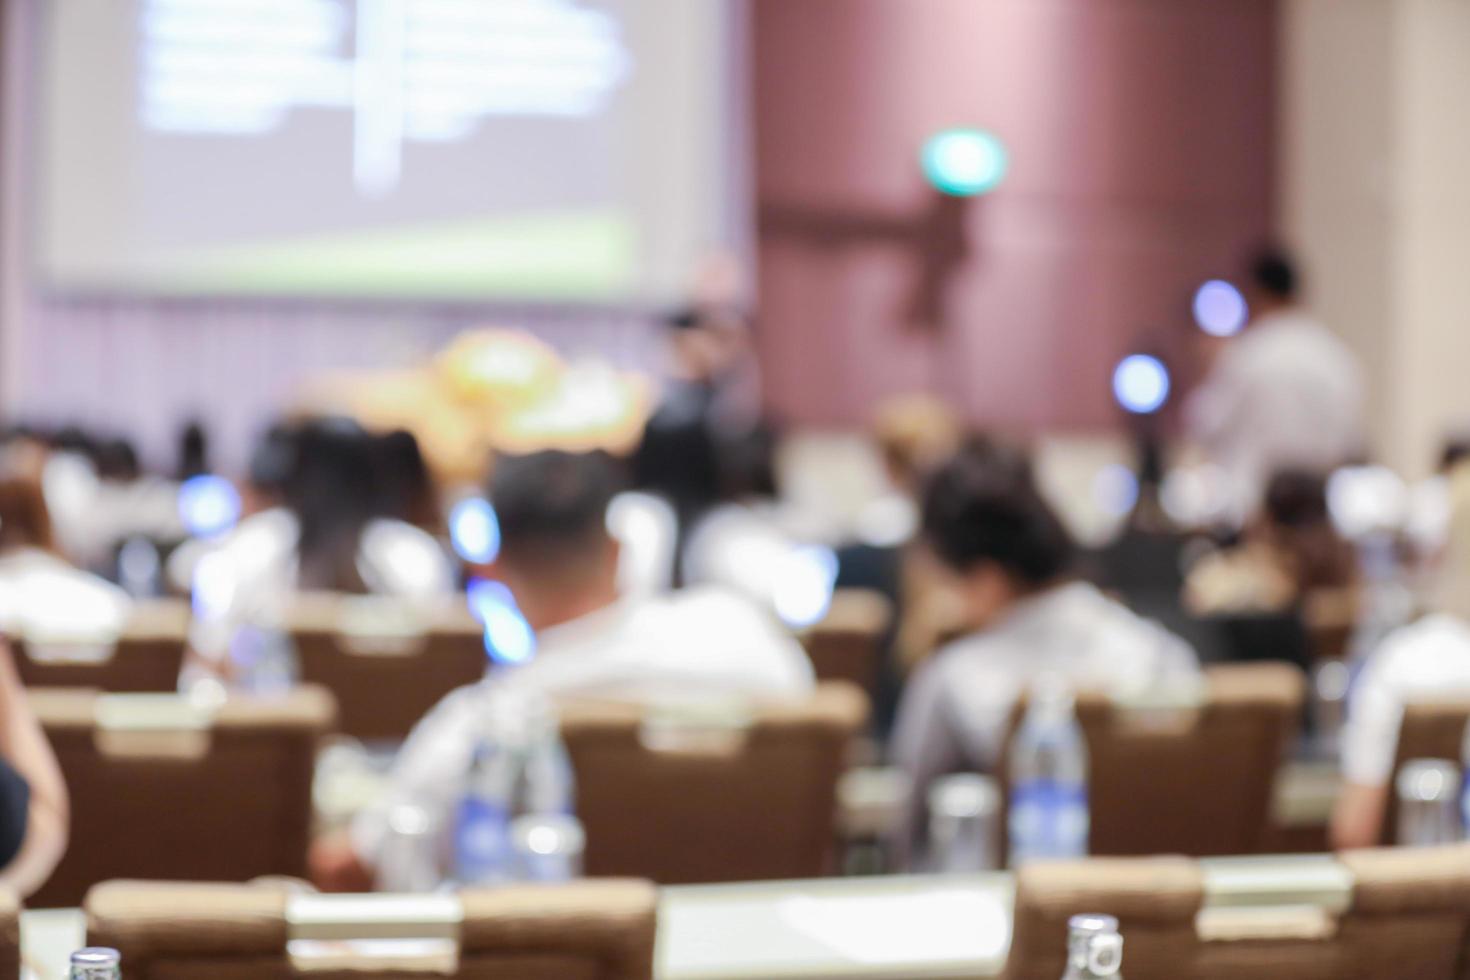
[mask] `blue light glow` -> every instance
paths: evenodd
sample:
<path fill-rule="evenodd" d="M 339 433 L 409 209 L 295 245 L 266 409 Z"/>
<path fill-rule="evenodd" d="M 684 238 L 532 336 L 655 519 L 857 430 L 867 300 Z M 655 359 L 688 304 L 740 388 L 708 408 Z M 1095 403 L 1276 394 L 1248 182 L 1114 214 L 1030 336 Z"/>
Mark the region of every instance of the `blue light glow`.
<path fill-rule="evenodd" d="M 991 133 L 974 129 L 958 128 L 938 132 L 925 143 L 921 156 L 921 164 L 926 177 L 935 188 L 948 195 L 962 197 L 984 194 L 998 186 L 1006 175 L 1009 161 L 1007 151 L 999 139 Z"/>
<path fill-rule="evenodd" d="M 491 504 L 482 498 L 472 497 L 461 501 L 453 507 L 449 520 L 450 537 L 456 553 L 466 561 L 482 564 L 493 562 L 498 555 L 500 544 L 500 530 L 495 512 Z"/>
<path fill-rule="evenodd" d="M 1231 283 L 1221 280 L 1210 280 L 1200 286 L 1195 295 L 1193 303 L 1194 318 L 1199 328 L 1208 334 L 1218 337 L 1227 337 L 1235 335 L 1243 328 L 1249 317 L 1248 305 L 1242 293 Z"/>
<path fill-rule="evenodd" d="M 200 475 L 185 481 L 178 490 L 178 513 L 186 532 L 193 537 L 215 537 L 233 528 L 240 518 L 241 502 L 238 493 L 230 482 L 218 476 Z"/>
<path fill-rule="evenodd" d="M 796 548 L 781 561 L 775 570 L 773 596 L 774 606 L 778 615 L 788 626 L 798 629 L 813 625 L 825 617 L 829 609 L 836 581 L 838 566 L 836 556 L 830 548 L 815 546 Z"/>
<path fill-rule="evenodd" d="M 503 583 L 475 578 L 467 586 L 467 595 L 471 614 L 484 626 L 484 640 L 487 653 L 496 664 L 513 666 L 526 663 L 534 657 L 536 645 L 535 636 L 529 624 L 521 613 L 510 590 Z"/>
<path fill-rule="evenodd" d="M 1169 396 L 1171 383 L 1168 370 L 1158 358 L 1143 354 L 1135 354 L 1124 358 L 1116 367 L 1113 377 L 1113 390 L 1118 403 L 1126 410 L 1135 414 L 1152 414 L 1162 408 Z"/>

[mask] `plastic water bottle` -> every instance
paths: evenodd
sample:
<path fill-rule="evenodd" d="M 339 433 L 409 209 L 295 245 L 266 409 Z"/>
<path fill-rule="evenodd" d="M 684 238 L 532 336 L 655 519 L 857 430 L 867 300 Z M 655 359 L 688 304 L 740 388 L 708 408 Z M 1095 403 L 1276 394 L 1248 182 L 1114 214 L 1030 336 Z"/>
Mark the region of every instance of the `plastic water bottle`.
<path fill-rule="evenodd" d="M 294 644 L 284 631 L 272 627 L 252 624 L 240 627 L 230 642 L 230 655 L 237 671 L 238 687 L 250 693 L 265 697 L 278 697 L 289 693 L 299 679 L 299 662 Z"/>
<path fill-rule="evenodd" d="M 1449 760 L 1415 759 L 1404 762 L 1396 779 L 1398 802 L 1398 844 L 1404 846 L 1437 846 L 1456 842 L 1462 838 L 1459 797 L 1462 778 L 1459 767 Z"/>
<path fill-rule="evenodd" d="M 999 793 L 993 780 L 976 774 L 954 774 L 939 778 L 932 783 L 928 793 L 929 815 L 929 866 L 931 871 L 942 874 L 963 874 L 995 869 L 995 835 L 999 806 Z"/>
<path fill-rule="evenodd" d="M 517 816 L 532 815 L 557 815 L 572 816 L 575 812 L 575 780 L 568 753 L 560 736 L 559 718 L 548 700 L 539 698 L 527 703 L 524 708 L 525 755 L 522 774 L 523 795 L 519 802 Z"/>
<path fill-rule="evenodd" d="M 1121 970 L 1123 941 L 1118 929 L 1117 919 L 1109 915 L 1086 914 L 1071 917 L 1068 924 L 1068 966 L 1061 980 L 1091 980 L 1118 976 Z"/>
<path fill-rule="evenodd" d="M 121 980 L 121 957 L 117 950 L 100 947 L 88 947 L 75 951 L 71 956 L 70 961 L 69 980 Z"/>
<path fill-rule="evenodd" d="M 477 745 L 455 816 L 453 836 L 454 876 L 460 884 L 486 884 L 506 881 L 511 877 L 509 833 L 513 790 L 515 786 L 516 747 L 488 733 Z"/>
<path fill-rule="evenodd" d="M 1049 681 L 1036 686 L 1022 724 L 1016 735 L 1010 753 L 1011 798 L 1008 824 L 1011 867 L 1016 867 L 1026 860 L 1077 858 L 1087 854 L 1090 821 L 1087 790 L 1088 758 L 1084 739 L 1073 712 L 1073 698 L 1062 685 Z"/>
<path fill-rule="evenodd" d="M 488 699 L 489 728 L 476 750 L 461 799 L 455 826 L 456 878 L 463 883 L 483 883 L 516 879 L 563 880 L 579 876 L 583 843 L 581 828 L 575 818 L 575 780 L 554 709 L 545 698 L 513 697 L 503 694 Z"/>
<path fill-rule="evenodd" d="M 1461 756 L 1461 767 L 1462 777 L 1460 785 L 1460 813 L 1462 838 L 1470 841 L 1470 724 L 1468 724 L 1462 737 Z"/>

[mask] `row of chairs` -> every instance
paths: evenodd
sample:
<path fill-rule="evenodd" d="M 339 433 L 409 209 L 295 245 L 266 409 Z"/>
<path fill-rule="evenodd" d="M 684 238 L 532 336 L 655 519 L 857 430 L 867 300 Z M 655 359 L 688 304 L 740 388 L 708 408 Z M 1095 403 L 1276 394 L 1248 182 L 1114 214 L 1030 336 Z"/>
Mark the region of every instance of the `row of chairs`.
<path fill-rule="evenodd" d="M 482 630 L 462 601 L 426 609 L 383 598 L 304 594 L 293 603 L 284 624 L 296 650 L 303 684 L 325 686 L 337 699 L 336 731 L 366 741 L 400 741 L 445 694 L 481 679 L 487 666 Z M 87 688 L 110 692 L 162 692 L 175 690 L 188 643 L 189 607 L 181 601 L 141 603 L 120 635 L 113 641 L 12 639 L 21 678 L 27 687 Z M 887 601 L 875 593 L 844 591 L 835 598 L 828 618 L 802 634 L 819 680 L 848 681 L 871 694 L 876 682 L 882 638 L 891 614 Z"/>
<path fill-rule="evenodd" d="M 1328 866 L 1294 867 L 1290 859 L 1228 869 L 1177 857 L 1110 859 L 1026 866 L 1018 873 L 1010 945 L 1002 980 L 1052 980 L 1064 972 L 1067 922 L 1074 914 L 1099 913 L 1117 916 L 1125 939 L 1125 974 L 1133 980 L 1455 980 L 1470 974 L 1470 846 L 1348 852 Z M 601 980 L 652 980 L 658 927 L 658 893 L 645 881 L 609 880 L 554 887 L 518 887 L 421 898 L 312 896 L 273 882 L 240 885 L 113 882 L 92 889 L 85 902 L 88 942 L 118 948 L 132 980 L 164 980 L 202 976 L 259 980 L 315 975 L 394 980 L 416 975 Z M 0 902 L 0 980 L 17 977 L 17 911 L 13 902 Z M 387 961 L 343 940 L 416 939 Z"/>
<path fill-rule="evenodd" d="M 232 699 L 211 713 L 171 695 L 107 695 L 85 690 L 34 690 L 32 703 L 56 751 L 73 796 L 73 842 L 66 859 L 37 899 L 40 905 L 74 905 L 95 882 L 121 877 L 238 881 L 265 874 L 302 875 L 311 824 L 313 765 L 319 743 L 334 728 L 335 703 L 325 688 L 307 686 L 280 701 Z M 852 685 L 833 682 L 802 703 L 764 706 L 743 717 L 676 717 L 624 704 L 573 703 L 562 706 L 563 734 L 578 778 L 578 813 L 588 830 L 587 871 L 596 876 L 633 876 L 671 883 L 810 877 L 831 871 L 837 784 L 866 717 L 867 699 Z M 1077 708 L 1092 755 L 1093 851 L 1106 854 L 1174 852 L 1199 855 L 1257 853 L 1265 847 L 1269 801 L 1301 690 L 1288 693 L 1297 674 L 1276 664 L 1211 668 L 1204 697 L 1189 712 L 1157 714 L 1084 693 Z"/>
<path fill-rule="evenodd" d="M 240 881 L 263 875 L 304 876 L 312 819 L 312 779 L 318 746 L 333 727 L 335 708 L 329 691 L 308 685 L 279 700 L 231 699 L 209 712 L 171 695 L 105 695 L 85 690 L 32 690 L 32 704 L 55 750 L 72 795 L 72 834 L 67 856 L 33 901 L 39 907 L 74 906 L 96 882 L 117 878 Z M 589 831 L 585 868 L 593 876 L 639 876 L 666 883 L 819 876 L 830 869 L 837 784 L 850 744 L 866 720 L 866 698 L 850 685 L 828 684 L 803 703 L 760 707 L 741 719 L 666 720 L 628 705 L 570 704 L 563 706 L 563 735 L 578 778 L 578 814 Z"/>

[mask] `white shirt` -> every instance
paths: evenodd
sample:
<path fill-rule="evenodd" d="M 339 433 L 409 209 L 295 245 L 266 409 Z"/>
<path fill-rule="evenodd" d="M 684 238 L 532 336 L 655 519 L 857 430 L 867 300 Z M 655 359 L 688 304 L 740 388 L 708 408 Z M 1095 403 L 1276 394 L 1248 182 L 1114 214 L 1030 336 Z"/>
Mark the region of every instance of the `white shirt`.
<path fill-rule="evenodd" d="M 734 595 L 710 589 L 693 589 L 667 596 L 629 599 L 539 634 L 535 659 L 522 667 L 493 669 L 484 682 L 457 690 L 442 700 L 415 728 L 394 762 L 391 786 L 383 805 L 362 815 L 352 828 L 356 852 L 371 863 L 376 859 L 385 831 L 387 815 L 395 805 L 409 804 L 427 809 L 444 827 L 450 818 L 476 745 L 485 727 L 485 706 L 492 696 L 504 692 L 560 697 L 590 697 L 651 702 L 697 699 L 764 699 L 802 697 L 814 688 L 813 669 L 802 647 L 761 610 Z"/>
<path fill-rule="evenodd" d="M 1434 614 L 1393 632 L 1369 658 L 1355 682 L 1350 695 L 1347 720 L 1343 730 L 1341 748 L 1343 774 L 1349 782 L 1365 786 L 1385 786 L 1391 777 L 1404 705 L 1415 699 L 1470 693 L 1470 625 L 1452 615 Z"/>
<path fill-rule="evenodd" d="M 121 633 L 133 603 L 122 589 L 100 577 L 72 566 L 60 557 L 39 549 L 22 548 L 0 557 L 0 629 L 12 634 L 37 638 L 110 639 Z"/>
<path fill-rule="evenodd" d="M 178 549 L 169 561 L 169 576 L 179 587 L 192 589 L 196 615 L 191 635 L 196 648 L 207 655 L 218 655 L 240 624 L 270 622 L 277 617 L 297 588 L 299 520 L 286 508 L 273 508 L 248 517 L 219 542 L 193 541 Z M 422 601 L 449 595 L 455 591 L 454 569 L 444 550 L 430 534 L 403 522 L 378 518 L 362 529 L 356 564 L 366 586 L 374 593 Z"/>
<path fill-rule="evenodd" d="M 762 504 L 729 503 L 713 508 L 691 529 L 685 549 L 685 572 L 689 583 L 717 585 L 734 590 L 765 607 L 775 609 L 776 591 L 781 585 L 779 572 L 797 546 L 780 521 L 776 507 Z"/>
<path fill-rule="evenodd" d="M 938 776 L 961 770 L 995 772 L 1013 706 L 1041 676 L 1056 676 L 1078 689 L 1100 690 L 1119 695 L 1198 683 L 1199 669 L 1196 655 L 1186 642 L 1102 594 L 1088 583 L 1062 585 L 1025 600 L 993 626 L 948 645 L 916 672 L 903 696 L 896 721 L 892 750 L 895 763 L 909 775 L 913 789 L 897 843 L 901 852 L 922 838 L 927 809 L 927 787 Z"/>
<path fill-rule="evenodd" d="M 1258 503 L 1267 480 L 1283 467 L 1326 471 L 1343 464 L 1364 447 L 1364 381 L 1354 356 L 1336 336 L 1302 310 L 1288 310 L 1263 316 L 1225 349 L 1216 367 L 1188 404 L 1188 422 L 1193 436 L 1228 474 L 1239 517 L 1249 513 Z"/>
<path fill-rule="evenodd" d="M 994 626 L 949 644 L 916 672 L 900 705 L 893 748 L 898 762 L 912 772 L 949 771 L 960 765 L 991 772 L 995 770 L 1012 707 L 1036 680 L 1046 675 L 1058 676 L 1074 687 L 1126 695 L 1199 677 L 1198 657 L 1185 641 L 1106 596 L 1090 584 L 1077 582 L 1057 587 L 1023 601 Z"/>

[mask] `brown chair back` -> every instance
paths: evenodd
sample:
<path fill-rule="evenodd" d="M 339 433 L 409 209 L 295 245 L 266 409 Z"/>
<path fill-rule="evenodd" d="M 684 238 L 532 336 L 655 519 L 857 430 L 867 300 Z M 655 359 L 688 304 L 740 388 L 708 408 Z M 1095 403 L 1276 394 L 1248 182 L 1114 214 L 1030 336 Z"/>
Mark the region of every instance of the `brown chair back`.
<path fill-rule="evenodd" d="M 1124 940 L 1123 974 L 1131 980 L 1279 980 L 1454 980 L 1464 975 L 1466 938 L 1470 935 L 1470 847 L 1459 845 L 1446 848 L 1347 852 L 1340 857 L 1350 883 L 1339 908 L 1284 896 L 1276 903 L 1222 902 L 1212 896 L 1208 871 L 1185 858 L 1101 859 L 1076 863 L 1030 865 L 1019 872 L 1011 949 L 1003 980 L 1053 980 L 1065 971 L 1066 921 L 1072 914 L 1099 913 L 1117 915 Z"/>
<path fill-rule="evenodd" d="M 644 877 L 663 884 L 808 877 L 826 873 L 833 848 L 837 782 L 850 741 L 866 720 L 867 702 L 862 692 L 848 684 L 828 683 L 804 701 L 760 706 L 737 726 L 705 728 L 701 723 L 664 726 L 656 713 L 626 705 L 571 704 L 563 707 L 562 731 L 577 775 L 578 813 L 588 834 L 585 866 L 589 875 Z"/>
<path fill-rule="evenodd" d="M 179 675 L 188 643 L 189 604 L 179 600 L 164 600 L 136 605 L 121 633 L 112 640 L 40 639 L 18 636 L 11 639 L 20 678 L 26 687 L 80 687 L 112 692 L 163 692 L 177 690 Z"/>
<path fill-rule="evenodd" d="M 20 902 L 14 894 L 0 889 L 0 980 L 19 980 L 21 959 L 20 954 Z"/>
<path fill-rule="evenodd" d="M 1305 685 L 1299 670 L 1286 664 L 1261 663 L 1216 666 L 1206 669 L 1204 695 L 1196 707 L 1174 709 L 1121 705 L 1103 694 L 1082 694 L 1075 707 L 1089 751 L 1090 854 L 1119 856 L 1176 853 L 1194 856 L 1258 853 L 1266 842 L 1275 779 L 1290 739 L 1297 733 Z M 1001 782 L 1008 782 L 1003 760 Z"/>
<path fill-rule="evenodd" d="M 67 853 L 49 881 L 31 901 L 36 906 L 76 906 L 93 883 L 119 877 L 202 880 L 244 880 L 267 874 L 304 876 L 312 806 L 312 783 L 318 742 L 331 728 L 334 712 L 331 695 L 319 688 L 302 688 L 277 701 L 231 699 L 211 712 L 198 712 L 174 695 L 100 695 L 91 691 L 34 689 L 29 698 L 59 761 L 71 798 L 71 832 Z"/>
<path fill-rule="evenodd" d="M 865 589 L 840 589 L 835 591 L 827 615 L 803 634 L 802 639 L 819 681 L 844 681 L 855 685 L 873 697 L 876 691 L 884 638 L 893 616 L 892 603 L 879 592 Z"/>
<path fill-rule="evenodd" d="M 1394 791 L 1399 770 L 1405 762 L 1415 759 L 1442 759 L 1458 763 L 1461 758 L 1463 740 L 1470 717 L 1470 698 L 1462 696 L 1453 698 L 1415 700 L 1405 704 L 1398 736 L 1393 773 L 1389 783 L 1388 805 L 1383 822 L 1382 844 L 1391 844 L 1397 840 L 1397 810 Z"/>
<path fill-rule="evenodd" d="M 425 963 L 422 970 L 388 963 L 347 950 L 306 970 L 294 961 L 288 945 L 294 940 L 369 938 L 385 934 L 357 915 L 341 920 L 299 914 L 302 900 L 272 885 L 194 885 L 114 881 L 94 888 L 86 898 L 89 943 L 119 949 L 128 980 L 192 980 L 205 976 L 222 980 L 294 980 L 304 975 L 323 980 L 418 980 L 449 975 L 466 980 L 652 980 L 656 926 L 656 892 L 646 882 L 609 880 L 548 887 L 520 886 L 460 893 L 453 923 L 431 922 L 433 934 L 457 935 L 455 967 Z M 393 935 L 406 935 L 402 920 L 392 923 Z M 325 910 L 339 897 L 315 900 Z"/>
<path fill-rule="evenodd" d="M 481 627 L 469 614 L 463 601 L 427 609 L 384 597 L 304 596 L 288 615 L 288 626 L 298 655 L 302 682 L 326 687 L 337 698 L 339 731 L 364 740 L 399 740 L 406 737 L 414 725 L 449 692 L 482 679 L 488 663 Z"/>

